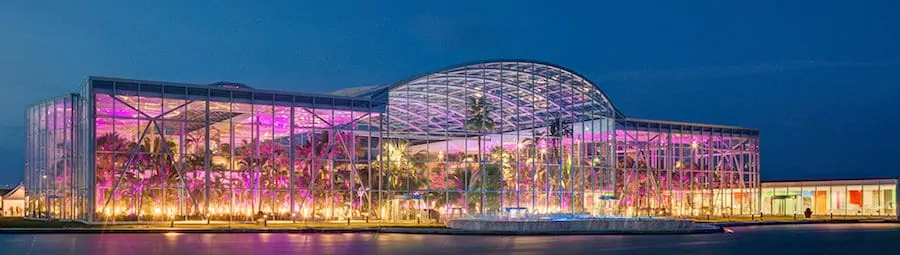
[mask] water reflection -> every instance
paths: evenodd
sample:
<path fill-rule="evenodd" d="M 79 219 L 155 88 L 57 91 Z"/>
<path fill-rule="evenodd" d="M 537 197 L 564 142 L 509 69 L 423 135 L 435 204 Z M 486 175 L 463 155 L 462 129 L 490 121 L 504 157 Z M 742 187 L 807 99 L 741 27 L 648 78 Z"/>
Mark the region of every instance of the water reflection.
<path fill-rule="evenodd" d="M 893 244 L 888 240 L 900 240 L 900 224 L 849 224 L 845 225 L 823 225 L 748 227 L 736 228 L 734 234 L 645 236 L 523 236 L 517 237 L 378 234 L 179 234 L 175 233 L 155 234 L 105 234 L 101 235 L 79 234 L 15 235 L 0 235 L 0 247 L 4 247 L 3 254 L 210 254 L 423 254 L 431 255 L 442 254 L 684 254 L 760 254 L 764 253 L 787 254 L 875 254 L 893 249 Z"/>

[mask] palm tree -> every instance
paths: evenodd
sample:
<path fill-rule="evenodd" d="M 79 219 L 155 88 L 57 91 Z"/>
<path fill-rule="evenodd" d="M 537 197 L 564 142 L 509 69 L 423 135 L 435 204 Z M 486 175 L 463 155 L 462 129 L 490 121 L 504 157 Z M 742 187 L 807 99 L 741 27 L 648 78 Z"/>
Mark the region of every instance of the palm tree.
<path fill-rule="evenodd" d="M 270 140 L 261 141 L 257 138 L 254 138 L 249 141 L 243 141 L 243 145 L 235 147 L 235 161 L 241 172 L 243 187 L 243 194 L 240 196 L 250 196 L 254 197 L 254 201 L 251 206 L 257 212 L 262 211 L 264 205 L 270 205 L 269 209 L 274 212 L 278 194 L 275 190 L 283 189 L 287 187 L 287 181 L 282 178 L 276 177 L 286 175 L 288 165 L 291 164 L 289 157 L 284 155 L 288 153 L 283 146 L 276 141 Z M 246 194 L 252 190 L 253 194 Z M 247 201 L 242 198 L 240 201 Z"/>
<path fill-rule="evenodd" d="M 129 169 L 124 180 L 132 189 L 131 199 L 137 199 L 132 201 L 133 206 L 139 215 L 143 212 L 152 210 L 152 206 L 144 207 L 144 197 L 151 198 L 153 190 L 157 190 L 162 189 L 162 183 L 164 176 L 160 175 L 172 164 L 164 154 L 162 137 L 156 137 L 146 137 L 140 147 L 141 153 L 137 154 L 134 165 L 134 169 Z M 166 141 L 168 148 L 172 148 L 175 144 L 170 141 Z M 145 192 L 150 188 L 150 193 Z M 146 170 L 151 170 L 149 174 Z"/>
<path fill-rule="evenodd" d="M 197 204 L 197 198 L 201 198 L 205 196 L 205 190 L 203 187 L 205 186 L 206 160 L 206 156 L 203 154 L 189 154 L 184 156 L 181 162 L 182 168 L 180 173 L 175 173 L 177 174 L 171 183 L 176 183 L 180 186 L 179 190 L 183 190 L 191 201 L 191 205 L 195 208 L 190 212 L 192 217 L 198 215 L 206 210 L 200 207 L 204 205 Z"/>
<path fill-rule="evenodd" d="M 336 181 L 336 185 L 341 186 L 346 189 L 355 191 L 357 198 L 361 200 L 366 196 L 365 192 L 369 189 L 361 174 L 361 170 L 366 170 L 369 164 L 359 162 L 360 159 L 365 159 L 366 151 L 366 147 L 356 145 L 361 142 L 356 135 L 351 132 L 340 131 L 335 134 L 336 140 L 335 150 L 337 155 L 342 155 L 351 162 L 347 164 L 341 164 L 335 167 L 336 170 L 340 169 L 335 177 Z M 361 209 L 362 202 L 358 200 L 354 201 L 354 194 L 350 193 L 345 193 L 343 198 L 348 202 L 353 202 L 350 209 Z"/>
<path fill-rule="evenodd" d="M 387 167 L 390 172 L 389 180 L 386 183 L 391 190 L 405 190 L 409 191 L 418 190 L 427 184 L 429 178 L 423 178 L 416 170 L 425 168 L 425 162 L 430 162 L 434 159 L 429 159 L 429 155 L 422 150 L 411 152 L 409 148 L 409 143 L 405 141 L 396 141 L 394 142 L 387 142 L 382 146 L 384 147 L 380 161 L 388 162 Z"/>
<path fill-rule="evenodd" d="M 255 191 L 260 188 L 257 184 L 258 174 L 257 172 L 261 161 L 257 155 L 258 149 L 258 140 L 254 138 L 249 141 L 247 140 L 243 140 L 241 145 L 234 148 L 234 154 L 237 170 L 240 171 L 240 176 L 241 190 L 238 199 L 235 201 L 241 201 L 242 205 L 240 206 L 242 209 L 257 208 L 257 197 Z"/>
<path fill-rule="evenodd" d="M 468 104 L 468 114 L 469 118 L 466 122 L 466 125 L 469 132 L 477 131 L 478 158 L 480 163 L 469 178 L 470 178 L 468 189 L 470 190 L 474 188 L 476 178 L 480 175 L 482 178 L 482 183 L 486 182 L 486 175 L 482 174 L 479 168 L 482 168 L 485 164 L 485 159 L 482 154 L 482 141 L 484 134 L 494 129 L 495 123 L 489 116 L 491 112 L 491 105 L 486 100 L 484 96 L 479 96 L 477 97 L 470 97 Z M 484 205 L 486 201 L 486 185 L 482 185 L 482 202 L 479 209 L 482 214 L 484 211 Z"/>
<path fill-rule="evenodd" d="M 458 203 L 463 204 L 468 200 L 463 197 L 464 187 L 465 187 L 467 167 L 463 166 L 455 166 L 451 172 L 447 176 L 447 182 L 448 190 L 452 189 L 456 192 L 450 192 L 447 199 L 447 203 Z"/>
<path fill-rule="evenodd" d="M 542 183 L 546 193 L 550 193 L 550 189 L 548 180 L 549 176 L 546 159 L 547 153 L 544 149 L 540 148 L 544 144 L 548 144 L 549 138 L 545 130 L 538 130 L 533 133 L 533 138 L 527 138 L 522 141 L 524 155 L 534 162 L 531 171 L 525 174 L 531 178 L 527 178 L 526 182 L 528 185 L 522 189 L 532 191 L 532 195 L 531 199 L 533 203 L 537 204 L 540 198 L 535 195 Z"/>
<path fill-rule="evenodd" d="M 432 176 L 429 176 L 428 163 L 437 161 L 435 154 L 430 154 L 423 150 L 418 150 L 414 151 L 409 148 L 410 144 L 406 140 L 392 141 L 385 140 L 381 144 L 381 152 L 377 157 L 376 162 L 384 162 L 381 164 L 375 164 L 371 165 L 372 175 L 364 174 L 359 176 L 358 182 L 364 191 L 371 190 L 399 192 L 405 192 L 409 194 L 415 193 L 427 187 L 431 182 Z M 387 213 L 388 215 L 377 215 L 380 217 L 387 217 L 391 213 Z M 364 187 L 370 183 L 372 187 Z M 379 213 L 376 211 L 370 211 L 370 213 Z M 443 185 L 443 183 L 437 183 L 437 185 Z"/>
<path fill-rule="evenodd" d="M 333 134 L 333 131 L 323 131 L 320 133 L 309 133 L 309 139 L 294 147 L 295 154 L 301 163 L 300 169 L 310 171 L 296 171 L 295 173 L 301 176 L 294 176 L 299 180 L 298 184 L 303 184 L 302 179 L 308 179 L 307 186 L 305 192 L 312 198 L 323 196 L 322 202 L 328 196 L 327 192 L 332 184 L 328 182 L 333 176 L 331 172 L 321 170 L 327 166 L 331 166 L 337 153 L 341 153 L 337 147 L 335 139 L 341 139 L 340 135 Z M 299 205 L 300 209 L 306 207 L 307 198 L 302 198 Z M 317 207 L 313 203 L 312 208 L 315 216 Z"/>
<path fill-rule="evenodd" d="M 113 195 L 111 191 L 107 190 L 115 180 L 117 165 L 123 165 L 128 158 L 125 154 L 116 152 L 126 151 L 134 145 L 130 142 L 115 132 L 110 132 L 102 135 L 95 140 L 97 155 L 96 163 L 97 173 L 94 181 L 97 185 L 97 201 L 100 201 L 99 206 L 104 206 L 102 203 L 106 201 L 108 197 Z"/>
<path fill-rule="evenodd" d="M 558 117 L 553 120 L 548 128 L 548 135 L 555 139 L 550 139 L 550 149 L 554 159 L 554 164 L 559 167 L 559 173 L 555 182 L 559 188 L 560 207 L 569 200 L 564 196 L 566 189 L 572 188 L 573 183 L 566 182 L 566 179 L 571 179 L 572 172 L 571 161 L 571 155 L 566 154 L 567 156 L 564 160 L 562 157 L 562 142 L 564 138 L 572 136 L 572 128 L 571 124 L 565 123 L 561 117 Z M 574 212 L 574 204 L 571 204 L 572 208 L 571 208 Z M 573 190 L 569 190 L 571 195 Z"/>

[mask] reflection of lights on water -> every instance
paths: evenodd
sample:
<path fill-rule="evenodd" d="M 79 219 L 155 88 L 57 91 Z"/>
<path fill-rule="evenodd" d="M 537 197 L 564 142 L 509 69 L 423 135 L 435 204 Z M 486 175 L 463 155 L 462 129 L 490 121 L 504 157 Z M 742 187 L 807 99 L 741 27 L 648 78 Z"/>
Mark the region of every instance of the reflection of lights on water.
<path fill-rule="evenodd" d="M 270 238 L 271 233 L 259 233 L 258 235 L 263 242 L 268 242 Z"/>
<path fill-rule="evenodd" d="M 164 236 L 169 237 L 173 237 L 177 236 L 182 235 L 181 233 L 173 232 L 167 232 L 163 234 Z"/>

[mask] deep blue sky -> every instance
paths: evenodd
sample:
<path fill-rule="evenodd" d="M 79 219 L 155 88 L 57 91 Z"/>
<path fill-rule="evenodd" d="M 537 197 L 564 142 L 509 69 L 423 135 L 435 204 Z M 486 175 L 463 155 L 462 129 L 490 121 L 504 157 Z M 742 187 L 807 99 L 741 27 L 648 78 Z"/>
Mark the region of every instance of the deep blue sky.
<path fill-rule="evenodd" d="M 296 1 L 49 1 L 0 0 L 0 120 L 0 183 L 17 183 L 23 176 L 23 109 L 39 99 L 73 92 L 88 75 L 97 75 L 206 84 L 223 80 L 242 82 L 258 88 L 313 92 L 325 92 L 352 86 L 385 84 L 454 64 L 492 58 L 521 58 L 548 61 L 570 68 L 596 81 L 622 111 L 630 117 L 735 125 L 762 129 L 762 179 L 900 176 L 897 158 L 900 154 L 900 104 L 896 100 L 900 86 L 900 1 L 836 1 L 814 0 L 774 1 L 619 1 L 624 3 L 548 1 L 394 1 L 390 4 L 375 4 L 382 1 L 331 1 L 327 4 L 303 4 Z"/>

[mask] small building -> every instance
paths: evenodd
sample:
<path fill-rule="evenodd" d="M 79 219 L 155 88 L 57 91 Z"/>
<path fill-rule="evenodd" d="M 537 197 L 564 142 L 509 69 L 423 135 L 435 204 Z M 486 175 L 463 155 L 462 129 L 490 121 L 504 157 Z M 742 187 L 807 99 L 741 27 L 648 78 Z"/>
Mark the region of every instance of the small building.
<path fill-rule="evenodd" d="M 24 211 L 25 205 L 24 201 L 25 197 L 25 190 L 24 185 L 20 184 L 15 187 L 11 189 L 0 189 L 0 206 L 3 217 L 20 217 L 24 215 Z"/>
<path fill-rule="evenodd" d="M 761 207 L 764 215 L 803 215 L 808 207 L 814 215 L 865 216 L 892 216 L 897 217 L 900 213 L 897 202 L 898 179 L 887 178 L 869 179 L 812 180 L 766 181 L 761 182 Z"/>

